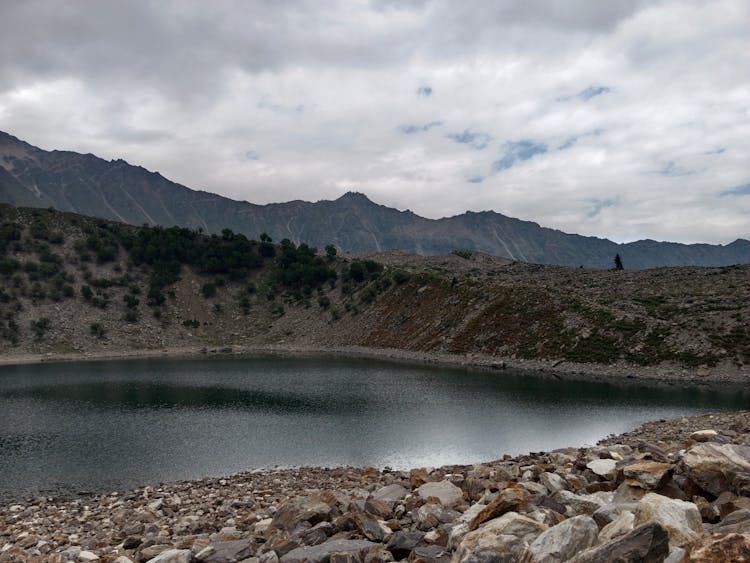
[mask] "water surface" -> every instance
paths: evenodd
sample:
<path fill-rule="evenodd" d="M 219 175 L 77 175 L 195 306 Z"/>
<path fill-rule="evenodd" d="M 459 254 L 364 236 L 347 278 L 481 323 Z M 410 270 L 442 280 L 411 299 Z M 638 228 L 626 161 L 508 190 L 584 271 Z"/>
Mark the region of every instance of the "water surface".
<path fill-rule="evenodd" d="M 187 361 L 155 360 L 7 366 L 0 368 L 0 498 L 120 489 L 154 482 L 222 475 L 257 468 L 304 465 L 373 465 L 400 468 L 486 461 L 510 454 L 590 444 L 609 434 L 626 431 L 645 421 L 700 412 L 746 408 L 750 394 L 739 387 L 716 389 L 562 381 L 509 372 L 493 372 L 404 365 L 383 362 L 319 359 L 212 359 Z"/>

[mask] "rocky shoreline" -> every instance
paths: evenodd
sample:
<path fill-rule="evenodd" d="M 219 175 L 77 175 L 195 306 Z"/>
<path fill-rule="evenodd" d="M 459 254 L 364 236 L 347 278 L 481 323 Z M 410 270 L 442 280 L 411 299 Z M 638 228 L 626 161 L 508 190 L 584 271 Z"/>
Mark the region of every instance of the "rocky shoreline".
<path fill-rule="evenodd" d="M 707 385 L 726 383 L 746 383 L 750 378 L 747 366 L 741 368 L 722 366 L 688 369 L 675 364 L 665 364 L 654 366 L 642 366 L 620 362 L 611 364 L 579 363 L 564 361 L 518 359 L 473 353 L 463 354 L 354 346 L 312 346 L 277 344 L 259 346 L 228 344 L 221 346 L 195 346 L 143 349 L 113 349 L 105 351 L 59 354 L 4 354 L 0 359 L 0 366 L 41 363 L 145 359 L 191 359 L 218 356 L 239 358 L 271 356 L 282 357 L 320 357 L 363 359 L 467 368 L 488 369 L 495 371 L 510 370 L 531 371 L 557 379 L 596 380 L 619 382 L 634 380 L 671 384 Z"/>
<path fill-rule="evenodd" d="M 611 436 L 590 448 L 569 448 L 510 457 L 483 464 L 397 471 L 371 468 L 303 468 L 248 473 L 70 499 L 38 498 L 0 506 L 0 562 L 60 562 L 75 561 L 179 563 L 272 562 L 445 562 L 522 561 L 533 562 L 656 561 L 740 561 L 750 557 L 750 410 L 652 422 L 622 436 Z"/>

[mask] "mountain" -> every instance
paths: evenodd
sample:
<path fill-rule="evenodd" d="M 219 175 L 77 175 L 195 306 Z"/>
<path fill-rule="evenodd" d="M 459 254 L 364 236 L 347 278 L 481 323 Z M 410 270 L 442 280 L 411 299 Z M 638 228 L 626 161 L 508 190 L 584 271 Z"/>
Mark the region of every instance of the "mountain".
<path fill-rule="evenodd" d="M 288 238 L 295 242 L 303 241 L 319 247 L 331 243 L 344 250 L 362 252 L 396 249 L 427 255 L 444 254 L 460 248 L 526 262 L 604 268 L 612 267 L 615 254 L 620 253 L 626 268 L 691 265 L 716 266 L 750 262 L 750 240 L 739 239 L 728 245 L 693 244 L 689 245 L 648 240 L 620 245 L 606 239 L 569 234 L 490 211 L 466 213 L 452 217 L 434 220 L 374 203 L 361 193 L 348 193 L 334 201 L 305 202 L 301 201 L 263 205 L 233 200 L 204 191 L 197 191 L 168 180 L 159 174 L 121 160 L 107 161 L 93 155 L 64 151 L 45 151 L 0 131 L 0 201 L 17 206 L 48 207 L 139 225 L 180 225 L 216 234 L 226 227 L 254 238 L 264 231 L 276 240 Z"/>

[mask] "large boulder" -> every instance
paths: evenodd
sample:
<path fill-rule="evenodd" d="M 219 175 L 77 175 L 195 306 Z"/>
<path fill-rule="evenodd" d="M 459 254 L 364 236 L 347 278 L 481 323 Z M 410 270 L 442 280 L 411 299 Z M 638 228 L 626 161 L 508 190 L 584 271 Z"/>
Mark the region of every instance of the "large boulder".
<path fill-rule="evenodd" d="M 744 446 L 732 444 L 721 444 L 708 442 L 698 444 L 690 448 L 683 457 L 683 465 L 686 473 L 690 479 L 706 491 L 716 496 L 724 491 L 732 490 L 750 475 L 750 446 Z"/>
<path fill-rule="evenodd" d="M 317 495 L 306 497 L 301 497 L 292 499 L 282 504 L 274 515 L 270 526 L 274 528 L 279 528 L 290 531 L 302 522 L 308 522 L 313 525 L 324 520 L 328 520 L 331 514 L 332 510 L 331 506 Z"/>
<path fill-rule="evenodd" d="M 687 561 L 699 563 L 744 562 L 750 561 L 750 535 L 744 534 L 730 533 L 732 534 L 712 534 L 705 537 L 692 548 Z"/>
<path fill-rule="evenodd" d="M 636 509 L 634 526 L 639 526 L 648 522 L 657 522 L 668 531 L 671 545 L 682 546 L 692 543 L 703 534 L 702 520 L 697 506 L 693 503 L 670 498 L 654 493 L 647 493 L 639 502 Z"/>
<path fill-rule="evenodd" d="M 499 517 L 508 512 L 512 511 L 516 512 L 530 504 L 531 496 L 526 490 L 518 487 L 504 489 L 472 519 L 469 526 L 470 530 L 475 530 L 479 525 L 488 520 Z"/>
<path fill-rule="evenodd" d="M 650 522 L 635 529 L 626 535 L 585 551 L 570 560 L 570 563 L 598 563 L 607 562 L 630 563 L 661 563 L 669 553 L 669 536 L 667 530 L 656 522 Z"/>
<path fill-rule="evenodd" d="M 637 462 L 626 465 L 623 469 L 626 484 L 633 486 L 651 490 L 657 489 L 663 485 L 671 475 L 671 465 L 667 463 L 663 463 L 649 460 L 642 460 Z"/>
<path fill-rule="evenodd" d="M 529 545 L 539 535 L 546 530 L 547 526 L 520 514 L 513 512 L 508 512 L 501 517 L 488 522 L 476 530 L 465 534 L 452 559 L 452 563 L 489 563 L 521 561 L 530 558 Z"/>
<path fill-rule="evenodd" d="M 450 507 L 455 507 L 463 502 L 463 491 L 458 487 L 449 481 L 431 482 L 421 485 L 416 491 L 420 498 L 427 500 L 431 497 L 437 498 L 443 506 Z"/>
<path fill-rule="evenodd" d="M 530 551 L 536 563 L 561 563 L 568 560 L 577 553 L 590 547 L 597 541 L 598 527 L 595 521 L 589 516 L 582 515 L 565 520 L 541 533 L 530 545 Z"/>

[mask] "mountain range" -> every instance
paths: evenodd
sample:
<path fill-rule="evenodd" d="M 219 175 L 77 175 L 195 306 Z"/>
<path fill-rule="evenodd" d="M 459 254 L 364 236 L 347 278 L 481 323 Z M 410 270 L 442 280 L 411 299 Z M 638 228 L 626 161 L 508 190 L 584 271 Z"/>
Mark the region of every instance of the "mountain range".
<path fill-rule="evenodd" d="M 52 208 L 138 225 L 143 224 L 199 228 L 209 233 L 217 233 L 227 228 L 256 239 L 264 231 L 277 241 L 284 238 L 321 247 L 330 243 L 345 251 L 366 252 L 394 249 L 425 255 L 445 254 L 455 250 L 477 251 L 525 262 L 601 268 L 612 268 L 614 256 L 620 254 L 626 268 L 647 268 L 663 266 L 718 266 L 750 262 L 750 241 L 740 238 L 728 245 L 684 244 L 646 240 L 623 244 L 600 238 L 569 234 L 491 211 L 471 212 L 436 220 L 376 204 L 362 194 L 350 192 L 333 201 L 306 202 L 301 200 L 263 205 L 234 200 L 212 193 L 194 190 L 171 181 L 159 174 L 120 160 L 107 161 L 91 154 L 39 149 L 9 134 L 0 132 L 0 201 L 16 206 Z"/>

